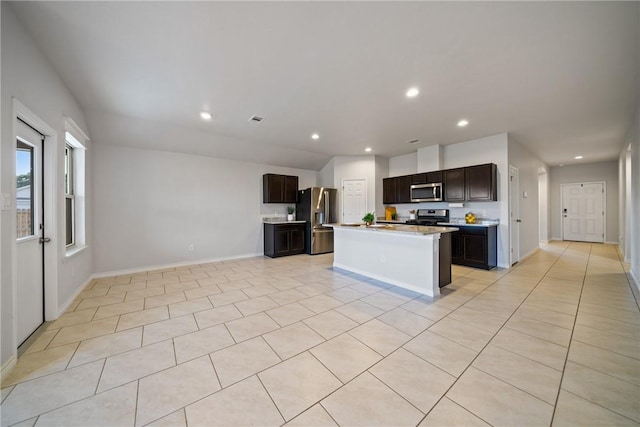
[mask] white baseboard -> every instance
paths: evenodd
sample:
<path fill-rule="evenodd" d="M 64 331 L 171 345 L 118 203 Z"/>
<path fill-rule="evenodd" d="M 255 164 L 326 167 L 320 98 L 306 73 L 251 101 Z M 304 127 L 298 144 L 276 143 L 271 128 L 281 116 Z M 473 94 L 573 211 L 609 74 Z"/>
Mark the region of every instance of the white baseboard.
<path fill-rule="evenodd" d="M 2 365 L 0 373 L 0 382 L 2 382 L 17 363 L 17 354 L 13 354 L 10 359 Z"/>
<path fill-rule="evenodd" d="M 89 283 L 93 280 L 93 276 L 91 276 L 86 279 L 84 283 L 81 284 L 71 296 L 62 306 L 58 307 L 58 310 L 57 314 L 56 319 L 60 317 L 61 315 L 65 313 L 68 308 L 73 302 L 78 295 L 84 290 Z"/>
<path fill-rule="evenodd" d="M 640 293 L 640 277 L 638 277 L 638 274 L 632 270 L 629 271 L 629 276 L 632 282 L 632 285 L 636 285 L 635 286 L 639 293 Z"/>
<path fill-rule="evenodd" d="M 550 240 L 539 240 L 539 244 L 543 244 L 544 245 L 549 244 Z"/>
<path fill-rule="evenodd" d="M 147 266 L 123 270 L 119 270 L 96 273 L 92 274 L 92 279 L 126 275 L 144 272 L 148 271 L 165 269 L 170 268 L 182 267 L 192 265 L 234 260 L 247 258 L 260 257 L 264 254 L 260 252 L 261 253 L 244 254 L 228 257 L 203 259 L 199 260 L 190 260 L 177 263 Z"/>
<path fill-rule="evenodd" d="M 519 262 L 523 262 L 524 261 L 528 258 L 532 256 L 539 251 L 540 251 L 540 248 L 538 247 L 536 248 L 535 248 L 523 256 L 521 256 Z"/>

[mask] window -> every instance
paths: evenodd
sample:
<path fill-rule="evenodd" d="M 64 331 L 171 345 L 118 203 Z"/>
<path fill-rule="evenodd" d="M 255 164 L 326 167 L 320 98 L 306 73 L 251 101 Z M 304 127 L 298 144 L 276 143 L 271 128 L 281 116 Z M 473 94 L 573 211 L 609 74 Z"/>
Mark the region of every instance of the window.
<path fill-rule="evenodd" d="M 67 247 L 75 245 L 75 206 L 74 183 L 74 164 L 73 160 L 74 154 L 74 148 L 67 144 L 65 146 L 64 176 L 65 190 L 65 233 L 66 237 L 65 243 Z"/>
<path fill-rule="evenodd" d="M 64 197 L 65 229 L 64 233 L 67 256 L 71 256 L 86 247 L 85 220 L 85 207 L 86 203 L 85 182 L 85 157 L 88 138 L 84 133 L 71 119 L 67 119 L 66 124 L 64 155 Z"/>
<path fill-rule="evenodd" d="M 34 170 L 34 147 L 19 139 L 17 140 L 16 159 L 16 236 L 19 239 L 32 236 L 34 235 L 34 216 L 35 212 L 34 207 L 34 188 L 33 184 Z"/>

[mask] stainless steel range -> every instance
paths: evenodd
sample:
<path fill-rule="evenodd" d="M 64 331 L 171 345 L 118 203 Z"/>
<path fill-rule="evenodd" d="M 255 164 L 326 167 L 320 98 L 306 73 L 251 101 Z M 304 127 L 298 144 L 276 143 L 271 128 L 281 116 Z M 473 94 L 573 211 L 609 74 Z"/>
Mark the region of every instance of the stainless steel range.
<path fill-rule="evenodd" d="M 449 209 L 418 209 L 416 219 L 406 221 L 406 224 L 415 225 L 425 225 L 432 226 L 436 225 L 440 222 L 449 222 Z"/>

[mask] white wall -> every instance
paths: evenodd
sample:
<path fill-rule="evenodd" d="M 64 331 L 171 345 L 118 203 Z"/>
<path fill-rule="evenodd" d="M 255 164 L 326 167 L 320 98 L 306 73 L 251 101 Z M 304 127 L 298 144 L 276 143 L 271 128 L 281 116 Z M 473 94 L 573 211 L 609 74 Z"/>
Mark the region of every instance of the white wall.
<path fill-rule="evenodd" d="M 408 154 L 389 158 L 389 172 L 388 176 L 392 177 L 413 174 L 417 173 L 417 165 L 418 159 L 417 152 L 413 152 Z"/>
<path fill-rule="evenodd" d="M 517 203 L 519 203 L 519 219 L 521 220 L 519 232 L 519 248 L 520 259 L 529 255 L 538 248 L 540 237 L 540 216 L 539 173 L 541 169 L 546 170 L 546 165 L 539 159 L 516 141 L 509 135 L 508 156 L 510 164 L 518 169 L 519 193 Z M 523 197 L 526 192 L 527 197 Z"/>
<path fill-rule="evenodd" d="M 629 226 L 625 232 L 625 239 L 630 240 L 629 253 L 624 256 L 630 259 L 631 268 L 630 272 L 635 282 L 636 287 L 640 290 L 640 221 L 637 220 L 640 218 L 640 105 L 635 116 L 635 121 L 628 133 L 627 142 L 631 146 L 629 168 L 631 169 L 629 174 L 630 178 L 628 182 L 630 187 L 626 192 L 629 196 L 629 210 L 631 218 L 625 221 Z"/>
<path fill-rule="evenodd" d="M 63 171 L 61 167 L 64 154 L 64 117 L 70 117 L 87 132 L 83 112 L 54 69 L 38 49 L 7 3 L 2 1 L 1 6 L 1 141 L 1 180 L 0 192 L 13 196 L 15 183 L 15 159 L 12 123 L 12 96 L 17 99 L 58 133 L 58 152 L 56 156 L 56 204 L 54 211 L 59 237 L 51 243 L 57 245 L 59 256 L 55 261 L 57 267 L 58 307 L 64 305 L 92 274 L 92 247 L 63 262 L 64 241 Z M 15 214 L 13 205 L 10 211 L 1 211 L 0 275 L 1 283 L 1 337 L 0 362 L 4 365 L 17 351 L 13 347 L 15 314 L 13 310 L 13 293 L 15 266 L 12 261 L 15 244 L 13 231 Z M 90 231 L 92 227 L 91 204 L 91 166 L 92 146 L 88 143 L 87 158 L 87 218 L 88 242 L 92 243 Z"/>
<path fill-rule="evenodd" d="M 623 255 L 626 262 L 630 262 L 631 248 L 631 239 L 627 238 L 631 230 L 631 224 L 632 200 L 631 193 L 632 189 L 631 174 L 632 170 L 631 166 L 632 158 L 631 146 L 629 142 L 621 153 L 618 160 L 618 178 L 619 182 L 618 189 L 619 198 L 618 209 L 618 241 L 620 250 Z"/>
<path fill-rule="evenodd" d="M 94 264 L 97 273 L 134 269 L 192 261 L 261 255 L 263 251 L 263 233 L 262 216 L 286 215 L 286 204 L 262 204 L 262 174 L 275 173 L 299 176 L 299 188 L 305 188 L 317 185 L 317 172 L 200 156 L 112 145 L 97 140 L 94 146 L 96 158 L 101 160 L 94 166 L 95 220 L 99 226 L 95 231 L 95 239 L 101 244 L 96 246 Z M 195 251 L 187 250 L 192 243 Z"/>
<path fill-rule="evenodd" d="M 548 169 L 539 172 L 538 190 L 539 210 L 539 239 L 541 243 L 548 243 L 550 234 L 550 225 L 549 221 L 550 211 L 550 206 L 549 202 L 550 196 L 549 185 L 550 187 L 549 178 L 549 173 Z"/>
<path fill-rule="evenodd" d="M 378 156 L 375 156 L 375 185 L 376 191 L 375 195 L 376 201 L 375 207 L 376 217 L 384 216 L 385 211 L 383 201 L 383 191 L 382 180 L 389 176 L 389 160 L 390 159 Z"/>
<path fill-rule="evenodd" d="M 417 149 L 417 173 L 436 171 L 444 169 L 444 147 L 438 144 Z"/>
<path fill-rule="evenodd" d="M 550 217 L 551 227 L 551 237 L 555 240 L 562 240 L 561 224 L 562 220 L 561 191 L 561 184 L 604 181 L 606 185 L 606 209 L 605 242 L 618 243 L 618 193 L 619 189 L 618 182 L 618 161 L 613 161 L 581 164 L 552 167 L 550 171 L 550 199 L 551 213 Z"/>
<path fill-rule="evenodd" d="M 321 170 L 319 173 L 319 180 L 318 185 L 324 187 L 333 188 L 335 184 L 334 181 L 334 159 L 332 158 Z"/>

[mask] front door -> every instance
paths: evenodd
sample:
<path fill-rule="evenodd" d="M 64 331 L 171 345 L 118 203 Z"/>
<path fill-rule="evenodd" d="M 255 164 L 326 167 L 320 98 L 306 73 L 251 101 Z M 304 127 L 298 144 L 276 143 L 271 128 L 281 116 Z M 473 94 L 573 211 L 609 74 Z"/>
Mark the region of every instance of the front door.
<path fill-rule="evenodd" d="M 348 180 L 343 180 L 343 188 L 342 209 L 343 213 L 342 218 L 342 223 L 359 223 L 367 212 L 366 181 L 365 179 L 350 179 Z"/>
<path fill-rule="evenodd" d="M 15 202 L 16 212 L 17 264 L 17 342 L 21 345 L 44 321 L 44 247 L 40 239 L 43 234 L 44 215 L 42 190 L 43 186 L 43 136 L 18 119 L 16 150 L 16 198 Z"/>
<path fill-rule="evenodd" d="M 600 243 L 604 242 L 604 183 L 599 182 L 595 183 L 588 183 L 566 184 L 562 185 L 563 240 L 591 242 L 596 242 Z"/>

